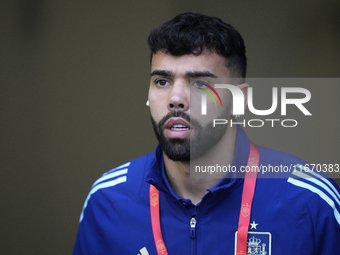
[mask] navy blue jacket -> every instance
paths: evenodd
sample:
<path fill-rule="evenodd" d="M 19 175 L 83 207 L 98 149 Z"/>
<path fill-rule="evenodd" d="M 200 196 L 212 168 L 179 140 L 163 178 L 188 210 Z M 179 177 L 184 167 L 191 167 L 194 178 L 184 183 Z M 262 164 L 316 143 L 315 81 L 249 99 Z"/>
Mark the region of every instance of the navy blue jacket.
<path fill-rule="evenodd" d="M 204 255 L 224 254 L 229 255 L 235 254 L 235 242 L 241 203 L 243 179 L 233 176 L 223 179 L 203 197 L 201 202 L 195 206 L 189 200 L 179 197 L 170 186 L 164 172 L 164 163 L 160 146 L 153 152 L 118 167 L 106 173 L 95 182 L 86 200 L 81 215 L 74 255 L 82 254 L 97 255 L 111 254 L 152 255 L 157 254 L 153 236 L 150 214 L 149 188 L 151 182 L 160 192 L 160 213 L 162 233 L 169 255 L 187 255 L 191 254 Z M 332 254 L 340 254 L 340 189 L 333 180 L 322 178 L 320 173 L 305 173 L 292 171 L 281 178 L 263 178 L 260 173 L 256 186 L 251 215 L 248 238 L 248 254 L 277 255 L 297 254 L 301 255 Z M 300 170 L 299 166 L 307 163 L 289 154 L 258 146 L 260 153 L 259 165 L 266 166 L 292 166 Z M 232 164 L 238 169 L 247 165 L 250 143 L 243 130 L 238 127 L 237 136 L 236 154 Z M 192 218 L 196 219 L 195 227 L 189 226 Z"/>

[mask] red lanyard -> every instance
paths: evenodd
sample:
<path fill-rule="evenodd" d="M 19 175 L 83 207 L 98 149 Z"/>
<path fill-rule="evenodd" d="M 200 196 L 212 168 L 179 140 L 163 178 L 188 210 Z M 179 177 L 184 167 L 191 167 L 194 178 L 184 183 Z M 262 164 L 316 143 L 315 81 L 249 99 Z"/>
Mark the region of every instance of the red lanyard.
<path fill-rule="evenodd" d="M 251 171 L 252 168 L 258 166 L 259 158 L 259 151 L 257 147 L 250 140 L 250 151 L 248 160 L 247 167 L 250 171 L 247 171 L 245 175 L 243 190 L 242 195 L 242 199 L 238 225 L 237 238 L 237 246 L 236 255 L 247 254 L 247 243 L 248 231 L 250 222 L 251 208 L 255 190 L 257 171 Z M 152 185 L 150 185 L 150 206 L 152 227 L 157 253 L 159 255 L 168 255 L 166 247 L 163 240 L 160 223 L 159 200 L 159 191 Z"/>
<path fill-rule="evenodd" d="M 237 248 L 236 255 L 243 254 L 247 254 L 247 242 L 248 232 L 250 221 L 251 210 L 255 189 L 256 183 L 257 171 L 248 171 L 245 175 L 244 183 L 243 187 L 241 207 L 240 211 L 238 228 L 237 235 Z M 255 144 L 250 141 L 250 151 L 248 159 L 247 167 L 257 169 L 258 164 L 259 160 L 259 151 Z"/>

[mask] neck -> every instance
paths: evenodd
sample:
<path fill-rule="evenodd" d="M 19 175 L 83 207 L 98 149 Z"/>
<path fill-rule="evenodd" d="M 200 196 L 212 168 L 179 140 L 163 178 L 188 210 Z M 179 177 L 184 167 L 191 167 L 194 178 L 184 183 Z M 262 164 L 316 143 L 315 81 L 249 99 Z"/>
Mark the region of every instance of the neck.
<path fill-rule="evenodd" d="M 163 152 L 165 166 L 165 170 L 169 183 L 177 194 L 183 198 L 191 200 L 193 204 L 198 204 L 201 200 L 203 196 L 207 193 L 207 189 L 213 188 L 225 175 L 224 173 L 219 173 L 209 174 L 209 177 L 201 178 L 190 178 L 190 163 L 194 165 L 207 165 L 207 162 L 212 162 L 212 165 L 223 165 L 227 166 L 231 164 L 235 155 L 236 141 L 236 126 L 228 127 L 228 128 L 221 140 L 210 150 L 203 156 L 190 162 L 177 162 L 170 160 Z"/>

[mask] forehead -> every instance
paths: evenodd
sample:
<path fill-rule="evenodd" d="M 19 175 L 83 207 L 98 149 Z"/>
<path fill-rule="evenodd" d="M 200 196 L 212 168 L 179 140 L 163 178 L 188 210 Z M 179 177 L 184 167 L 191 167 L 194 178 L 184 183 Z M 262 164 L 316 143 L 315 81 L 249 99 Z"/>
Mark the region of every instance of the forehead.
<path fill-rule="evenodd" d="M 175 75 L 185 75 L 185 73 L 195 71 L 208 71 L 214 74 L 219 77 L 229 77 L 229 71 L 226 65 L 226 59 L 219 55 L 214 52 L 208 51 L 203 51 L 202 54 L 196 56 L 191 54 L 189 55 L 174 56 L 161 51 L 157 51 L 152 57 L 151 66 L 151 72 L 155 70 L 163 70 L 170 71 Z"/>

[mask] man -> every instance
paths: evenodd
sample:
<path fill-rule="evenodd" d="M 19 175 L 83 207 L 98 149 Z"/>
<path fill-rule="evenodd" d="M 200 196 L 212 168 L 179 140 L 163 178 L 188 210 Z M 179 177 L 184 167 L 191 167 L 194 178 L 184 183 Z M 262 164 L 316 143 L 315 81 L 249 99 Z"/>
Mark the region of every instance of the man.
<path fill-rule="evenodd" d="M 95 182 L 84 204 L 74 254 L 164 254 L 305 254 L 337 254 L 340 237 L 340 200 L 339 189 L 331 179 L 317 178 L 322 176 L 303 172 L 304 161 L 290 155 L 252 144 L 242 129 L 236 125 L 224 125 L 215 129 L 211 123 L 212 119 L 221 118 L 235 121 L 230 90 L 222 89 L 217 92 L 221 100 L 221 106 L 214 109 L 209 101 L 206 117 L 200 114 L 198 106 L 205 88 L 213 88 L 214 83 L 221 80 L 232 81 L 246 98 L 248 84 L 243 83 L 246 72 L 245 48 L 242 37 L 234 28 L 218 19 L 198 14 L 185 13 L 178 16 L 151 32 L 148 40 L 151 51 L 151 77 L 148 97 L 153 127 L 160 144 L 154 152 L 133 160 L 106 173 Z M 237 169 L 259 165 L 291 165 L 299 171 L 289 173 L 283 178 L 256 178 L 251 171 L 244 176 L 244 171 L 213 174 L 213 178 L 190 178 L 190 165 L 203 166 L 208 162 Z"/>

